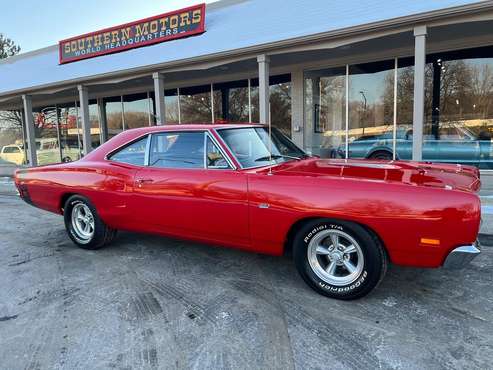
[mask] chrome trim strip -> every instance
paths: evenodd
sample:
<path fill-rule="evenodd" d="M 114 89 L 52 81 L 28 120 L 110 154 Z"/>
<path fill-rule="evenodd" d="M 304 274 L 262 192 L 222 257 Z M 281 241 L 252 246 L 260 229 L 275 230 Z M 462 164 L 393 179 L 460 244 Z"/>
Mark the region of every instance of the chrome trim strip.
<path fill-rule="evenodd" d="M 130 141 L 126 142 L 119 146 L 115 148 L 105 155 L 104 160 L 119 163 L 124 163 L 122 162 L 114 161 L 109 158 L 110 157 L 118 151 L 124 148 L 125 147 L 130 145 L 140 140 L 146 136 L 151 135 L 149 134 L 151 133 L 147 132 L 143 134 Z M 133 166 L 142 167 L 142 166 L 133 165 Z M 133 164 L 128 164 L 131 165 Z"/>
<path fill-rule="evenodd" d="M 214 135 L 211 134 L 209 130 L 207 131 L 206 132 L 206 138 L 209 137 L 213 143 L 219 150 L 230 166 L 232 170 L 237 170 L 237 167 L 228 155 L 226 154 L 221 146 L 214 136 Z M 204 151 L 204 158 L 206 155 L 206 146 L 205 144 Z M 206 164 L 205 165 L 206 170 L 208 168 Z M 228 150 L 230 150 L 229 147 Z"/>
<path fill-rule="evenodd" d="M 151 142 L 152 138 L 152 134 L 149 134 L 147 140 L 145 152 L 144 162 L 144 166 L 148 167 L 149 166 L 150 150 Z"/>
<path fill-rule="evenodd" d="M 469 264 L 472 260 L 480 254 L 480 244 L 478 240 L 473 244 L 460 246 L 451 251 L 446 258 L 443 264 L 443 267 L 449 269 L 460 269 L 464 267 Z"/>

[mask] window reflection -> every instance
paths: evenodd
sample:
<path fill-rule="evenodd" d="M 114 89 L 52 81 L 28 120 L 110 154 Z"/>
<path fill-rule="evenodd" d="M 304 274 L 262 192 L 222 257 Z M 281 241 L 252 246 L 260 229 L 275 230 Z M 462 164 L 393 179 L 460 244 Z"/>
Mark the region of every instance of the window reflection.
<path fill-rule="evenodd" d="M 349 126 L 348 139 L 349 147 L 348 158 L 367 158 L 392 159 L 392 152 L 385 149 L 389 144 L 392 149 L 393 133 L 394 76 L 395 60 L 381 62 L 355 65 L 349 67 Z"/>
<path fill-rule="evenodd" d="M 122 99 L 120 95 L 116 97 L 105 98 L 103 101 L 104 107 L 106 114 L 106 122 L 107 124 L 108 140 L 124 130 L 123 118 L 123 114 Z"/>
<path fill-rule="evenodd" d="M 199 86 L 180 89 L 180 105 L 181 123 L 211 123 L 212 121 L 211 85 L 202 85 L 204 86 Z"/>
<path fill-rule="evenodd" d="M 98 104 L 96 100 L 89 100 L 89 117 L 91 128 L 91 138 L 92 148 L 95 148 L 99 146 L 101 142 L 101 131 L 100 126 L 99 111 Z"/>
<path fill-rule="evenodd" d="M 61 157 L 61 162 L 71 162 L 80 159 L 82 151 L 82 132 L 79 127 L 77 112 L 77 108 L 74 102 L 71 104 L 66 104 L 58 105 L 58 124 L 60 141 Z"/>
<path fill-rule="evenodd" d="M 23 132 L 23 122 L 22 111 L 16 110 L 11 111 L 0 111 L 0 165 L 8 165 L 19 166 L 27 163 L 27 158 L 24 141 Z"/>
<path fill-rule="evenodd" d="M 473 165 L 488 169 L 493 168 L 493 161 L 491 140 L 493 131 L 493 53 L 490 47 L 432 55 L 427 58 L 427 66 L 426 83 L 428 92 L 423 147 L 423 159 L 442 162 L 460 163 Z"/>
<path fill-rule="evenodd" d="M 249 122 L 249 111 L 248 88 L 248 80 L 243 80 L 241 81 L 237 81 L 218 84 L 214 84 L 214 98 L 215 118 L 215 122 L 232 122 L 230 123 L 239 122 Z"/>
<path fill-rule="evenodd" d="M 165 104 L 166 124 L 178 124 L 180 121 L 179 111 L 178 92 L 176 88 L 172 90 L 165 90 Z"/>
<path fill-rule="evenodd" d="M 310 152 L 314 154 L 319 155 L 323 158 L 332 158 L 337 157 L 339 153 L 345 149 L 345 138 L 346 134 L 345 125 L 345 89 L 346 71 L 345 67 L 306 72 L 305 87 L 305 97 L 306 101 L 305 118 L 307 133 L 305 140 L 305 145 Z"/>
<path fill-rule="evenodd" d="M 284 134 L 291 138 L 291 75 L 289 74 L 270 77 L 270 110 L 272 126 L 278 128 Z M 251 79 L 251 96 L 252 122 L 260 122 L 259 113 L 259 83 L 258 79 Z"/>
<path fill-rule="evenodd" d="M 141 94 L 137 94 L 127 95 L 123 96 L 123 116 L 125 129 L 129 129 L 148 126 L 150 125 L 150 116 L 149 114 L 151 102 L 146 92 Z"/>
<path fill-rule="evenodd" d="M 37 150 L 37 161 L 39 165 L 52 164 L 61 162 L 62 156 L 60 148 L 60 139 L 58 129 L 57 108 L 54 106 L 38 109 L 33 111 L 35 128 L 35 138 Z"/>

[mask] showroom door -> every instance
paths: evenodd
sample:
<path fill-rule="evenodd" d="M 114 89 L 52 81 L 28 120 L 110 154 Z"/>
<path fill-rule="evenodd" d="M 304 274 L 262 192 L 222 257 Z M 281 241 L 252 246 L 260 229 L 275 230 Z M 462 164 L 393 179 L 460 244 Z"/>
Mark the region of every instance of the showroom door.
<path fill-rule="evenodd" d="M 135 175 L 133 204 L 135 221 L 148 225 L 155 231 L 160 231 L 179 236 L 187 236 L 194 239 L 207 239 L 227 244 L 232 243 L 247 246 L 249 242 L 247 184 L 246 175 L 233 169 L 227 161 L 219 159 L 217 151 L 203 131 L 189 132 L 169 132 L 152 135 L 148 166 L 138 171 Z M 204 147 L 210 148 L 208 158 L 204 154 Z"/>

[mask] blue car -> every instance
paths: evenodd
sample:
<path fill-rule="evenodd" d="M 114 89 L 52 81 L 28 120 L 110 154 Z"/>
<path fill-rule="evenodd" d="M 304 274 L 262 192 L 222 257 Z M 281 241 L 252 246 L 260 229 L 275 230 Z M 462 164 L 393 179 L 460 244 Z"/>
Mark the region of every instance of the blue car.
<path fill-rule="evenodd" d="M 477 136 L 467 128 L 462 126 L 450 124 L 440 126 L 438 139 L 433 135 L 423 135 L 423 160 L 436 162 L 453 163 L 476 166 L 482 168 L 493 168 L 493 148 L 491 144 L 491 134 L 486 129 Z M 361 158 L 387 160 L 393 159 L 393 131 L 388 131 L 382 134 L 361 136 L 349 141 L 349 158 Z M 412 129 L 399 128 L 396 133 L 396 159 L 407 160 L 412 159 Z M 342 144 L 337 151 L 338 157 L 345 158 L 345 148 Z"/>

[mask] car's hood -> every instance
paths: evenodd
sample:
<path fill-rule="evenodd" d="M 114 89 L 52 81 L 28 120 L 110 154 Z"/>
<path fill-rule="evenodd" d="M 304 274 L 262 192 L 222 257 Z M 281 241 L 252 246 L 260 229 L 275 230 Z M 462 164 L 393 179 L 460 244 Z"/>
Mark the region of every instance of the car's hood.
<path fill-rule="evenodd" d="M 398 182 L 416 186 L 425 186 L 441 188 L 452 188 L 476 193 L 480 188 L 479 171 L 476 167 L 448 164 L 439 164 L 423 162 L 399 161 L 350 160 L 338 159 L 325 159 L 311 158 L 304 160 L 286 162 L 272 168 L 272 172 L 277 175 L 289 175 L 350 178 L 366 181 Z M 261 171 L 269 171 L 267 168 Z"/>

